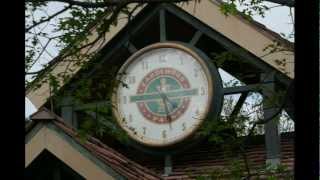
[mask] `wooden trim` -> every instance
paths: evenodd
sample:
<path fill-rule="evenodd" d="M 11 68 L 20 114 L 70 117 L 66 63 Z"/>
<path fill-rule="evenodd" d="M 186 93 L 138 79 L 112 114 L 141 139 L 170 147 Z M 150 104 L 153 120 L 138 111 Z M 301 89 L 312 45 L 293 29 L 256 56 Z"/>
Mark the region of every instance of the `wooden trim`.
<path fill-rule="evenodd" d="M 249 92 L 260 91 L 264 85 L 262 84 L 251 84 L 253 85 L 237 86 L 233 87 L 229 87 L 223 88 L 224 95 L 236 94 L 241 93 Z"/>
<path fill-rule="evenodd" d="M 133 54 L 134 53 L 138 51 L 138 49 L 130 42 L 128 42 L 128 48 L 129 52 Z"/>
<path fill-rule="evenodd" d="M 97 158 L 92 155 L 84 148 L 67 135 L 54 125 L 50 123 L 42 127 L 35 136 L 26 143 L 26 155 L 25 168 L 45 149 L 54 155 L 82 176 L 87 179 L 124 179 L 120 174 L 116 173 L 113 169 L 102 162 Z"/>
<path fill-rule="evenodd" d="M 230 115 L 230 117 L 234 117 L 239 114 L 240 111 L 242 106 L 243 106 L 244 103 L 247 98 L 249 93 L 247 92 L 243 92 L 245 93 L 241 93 L 241 95 L 238 100 L 232 111 Z"/>
<path fill-rule="evenodd" d="M 34 126 L 36 127 L 33 127 L 25 136 L 25 144 L 26 144 L 40 131 L 43 127 L 44 126 L 43 123 L 38 123 Z M 36 123 L 35 121 L 34 123 Z"/>
<path fill-rule="evenodd" d="M 159 20 L 160 24 L 159 22 L 160 28 L 160 42 L 165 42 L 167 38 L 166 37 L 166 22 L 165 15 L 166 17 L 165 10 L 163 9 L 161 9 L 159 13 L 159 18 L 160 18 Z"/>
<path fill-rule="evenodd" d="M 189 43 L 190 45 L 195 46 L 195 45 L 198 41 L 202 35 L 202 33 L 199 29 L 194 35 Z"/>

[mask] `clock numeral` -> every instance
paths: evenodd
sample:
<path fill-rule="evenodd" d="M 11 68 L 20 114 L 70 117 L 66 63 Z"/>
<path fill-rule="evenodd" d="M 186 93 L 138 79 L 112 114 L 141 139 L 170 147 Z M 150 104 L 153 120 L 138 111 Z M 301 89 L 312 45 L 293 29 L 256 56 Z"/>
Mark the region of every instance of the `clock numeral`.
<path fill-rule="evenodd" d="M 200 94 L 201 96 L 205 95 L 206 92 L 204 87 L 200 87 Z"/>
<path fill-rule="evenodd" d="M 148 70 L 148 62 L 143 61 L 142 64 L 142 70 Z"/>
<path fill-rule="evenodd" d="M 127 96 L 123 96 L 123 104 L 127 104 Z"/>
<path fill-rule="evenodd" d="M 135 82 L 135 76 L 129 76 L 127 80 L 128 84 L 134 84 Z"/>
<path fill-rule="evenodd" d="M 166 55 L 162 54 L 160 55 L 159 56 L 159 62 L 161 63 L 165 63 L 166 61 Z"/>
<path fill-rule="evenodd" d="M 185 131 L 186 129 L 186 124 L 184 123 L 182 123 L 182 130 Z"/>
<path fill-rule="evenodd" d="M 146 133 L 146 127 L 142 127 L 143 131 L 143 135 L 147 134 Z"/>
<path fill-rule="evenodd" d="M 179 64 L 182 65 L 184 64 L 185 55 L 184 54 L 180 54 L 179 57 L 179 61 L 180 59 Z"/>
<path fill-rule="evenodd" d="M 166 130 L 163 130 L 162 133 L 162 137 L 165 138 L 167 137 Z"/>
<path fill-rule="evenodd" d="M 133 121 L 132 114 L 129 114 L 129 122 L 132 122 Z"/>
<path fill-rule="evenodd" d="M 200 115 L 200 112 L 198 108 L 195 112 L 195 113 L 197 116 Z"/>
<path fill-rule="evenodd" d="M 198 72 L 199 74 L 199 70 L 198 69 L 194 69 L 194 77 L 196 77 L 196 79 L 199 75 Z"/>

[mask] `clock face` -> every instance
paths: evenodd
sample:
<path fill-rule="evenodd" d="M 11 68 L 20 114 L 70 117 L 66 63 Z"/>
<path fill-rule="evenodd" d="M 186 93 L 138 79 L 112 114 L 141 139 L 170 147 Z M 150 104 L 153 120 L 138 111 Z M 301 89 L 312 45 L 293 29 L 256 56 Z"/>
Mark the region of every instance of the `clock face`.
<path fill-rule="evenodd" d="M 126 86 L 120 85 L 117 89 L 114 98 L 116 105 L 115 113 L 121 127 L 128 133 L 130 137 L 142 144 L 152 146 L 167 146 L 179 142 L 193 134 L 206 117 L 211 101 L 212 82 L 210 74 L 204 62 L 197 54 L 181 45 L 170 43 L 159 43 L 147 47 L 134 54 L 121 68 L 119 74 L 119 78 Z"/>

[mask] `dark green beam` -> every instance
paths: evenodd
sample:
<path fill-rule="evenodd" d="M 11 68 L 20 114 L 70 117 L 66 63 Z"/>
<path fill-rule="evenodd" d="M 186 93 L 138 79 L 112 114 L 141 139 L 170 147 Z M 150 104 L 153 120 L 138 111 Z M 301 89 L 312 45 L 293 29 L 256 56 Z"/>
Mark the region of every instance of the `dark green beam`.
<path fill-rule="evenodd" d="M 160 42 L 162 42 L 166 41 L 166 27 L 165 14 L 165 10 L 163 9 L 161 9 L 159 13 L 160 23 Z"/>
<path fill-rule="evenodd" d="M 202 34 L 202 32 L 201 31 L 197 31 L 194 35 L 189 44 L 193 46 L 197 43 L 200 38 Z"/>
<path fill-rule="evenodd" d="M 250 92 L 245 92 L 243 93 L 242 93 L 232 112 L 230 116 L 230 117 L 234 117 L 239 114 L 240 110 L 243 105 L 243 104 L 245 101 L 249 93 Z"/>
<path fill-rule="evenodd" d="M 138 51 L 136 47 L 130 42 L 129 41 L 127 47 L 131 54 L 132 52 L 132 54 Z"/>
<path fill-rule="evenodd" d="M 158 7 L 148 7 L 144 9 L 143 11 L 147 11 L 145 9 L 150 8 L 148 13 L 144 14 L 144 12 L 140 12 L 132 21 L 134 21 L 139 17 L 137 16 L 141 16 L 144 18 L 143 19 L 137 22 L 131 22 L 132 24 L 130 27 L 130 34 L 125 32 L 128 31 L 128 25 L 124 28 L 111 40 L 110 40 L 106 46 L 114 39 L 122 35 L 119 35 L 123 33 L 125 34 L 121 37 L 119 39 L 113 46 L 109 47 L 108 48 L 108 53 L 102 57 L 100 61 L 96 63 L 95 64 L 93 68 L 81 78 L 89 78 L 105 61 L 109 60 L 110 57 L 116 53 L 118 49 L 119 49 L 126 44 L 129 40 L 133 36 L 150 20 L 157 14 L 158 14 L 160 9 L 163 7 L 159 6 L 156 6 Z M 78 86 L 76 85 L 72 87 L 71 86 L 71 91 L 76 89 Z"/>
<path fill-rule="evenodd" d="M 264 84 L 251 84 L 253 85 L 239 86 L 223 88 L 224 95 L 228 95 L 233 94 L 242 93 L 253 92 L 260 91 L 263 85 Z"/>
<path fill-rule="evenodd" d="M 276 71 L 280 81 L 286 85 L 290 83 L 291 79 L 273 67 L 269 64 L 263 61 L 258 57 L 226 37 L 224 35 L 208 26 L 206 26 L 200 21 L 194 17 L 189 15 L 188 13 L 180 10 L 180 8 L 175 5 L 171 4 L 166 4 L 165 9 L 169 12 L 175 15 L 195 28 L 201 30 L 201 32 L 209 37 L 213 40 L 217 42 L 223 47 L 227 50 L 233 53 L 238 55 L 242 60 L 244 63 L 248 63 L 251 64 L 258 69 L 262 70 L 265 73 Z"/>
<path fill-rule="evenodd" d="M 280 136 L 278 128 L 278 120 L 280 116 L 278 115 L 273 119 L 264 124 L 265 136 L 266 156 L 266 163 L 269 164 L 274 167 L 280 164 L 281 153 L 280 148 Z M 275 94 L 275 88 L 274 83 L 268 83 L 267 88 L 263 88 L 262 92 L 263 98 L 263 115 L 265 119 L 272 116 L 276 111 L 277 113 L 277 109 L 275 104 L 270 104 L 269 100 L 273 97 L 270 91 L 271 88 Z M 262 74 L 261 77 L 261 81 L 266 82 L 270 82 L 274 81 L 274 74 Z"/>

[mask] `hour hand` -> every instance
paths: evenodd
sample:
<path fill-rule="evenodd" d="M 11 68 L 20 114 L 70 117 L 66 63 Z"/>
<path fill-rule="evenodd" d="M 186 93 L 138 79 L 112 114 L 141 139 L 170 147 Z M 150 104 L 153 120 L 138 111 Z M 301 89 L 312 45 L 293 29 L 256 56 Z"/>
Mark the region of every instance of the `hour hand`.
<path fill-rule="evenodd" d="M 160 95 L 162 99 L 164 99 L 168 102 L 169 102 L 173 110 L 176 106 L 167 96 L 167 95 L 160 90 L 156 89 Z"/>
<path fill-rule="evenodd" d="M 165 94 L 161 92 L 157 89 L 157 90 L 161 97 L 165 108 L 166 114 L 167 119 L 169 123 L 170 129 L 172 129 L 171 124 L 171 120 L 172 122 L 171 115 L 170 117 L 169 112 L 167 104 L 165 98 L 166 100 L 166 98 Z"/>
<path fill-rule="evenodd" d="M 168 95 L 163 94 L 164 98 L 169 102 L 172 108 L 172 109 L 176 108 L 176 105 L 166 96 Z"/>
<path fill-rule="evenodd" d="M 166 116 L 169 123 L 170 130 L 171 128 L 172 130 L 171 124 L 171 120 L 172 122 L 171 115 L 170 117 L 169 112 L 167 104 L 165 101 L 164 97 L 163 100 L 163 104 L 164 102 L 165 109 L 167 116 Z"/>

